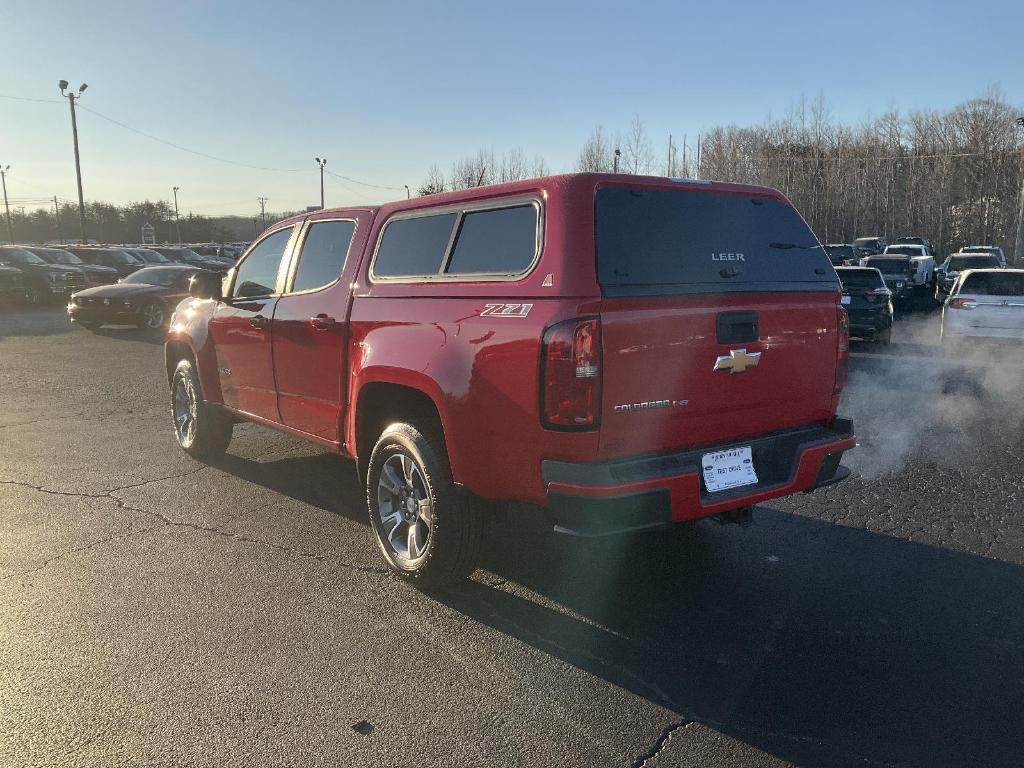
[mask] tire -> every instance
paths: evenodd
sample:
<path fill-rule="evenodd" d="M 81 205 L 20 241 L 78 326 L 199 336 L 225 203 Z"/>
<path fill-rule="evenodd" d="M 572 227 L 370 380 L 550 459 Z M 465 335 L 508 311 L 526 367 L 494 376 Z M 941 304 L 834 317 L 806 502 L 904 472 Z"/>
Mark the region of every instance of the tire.
<path fill-rule="evenodd" d="M 476 568 L 479 557 L 484 519 L 482 512 L 457 493 L 452 480 L 443 439 L 412 424 L 393 423 L 384 430 L 371 453 L 366 478 L 367 503 L 371 526 L 384 558 L 391 569 L 404 578 L 426 587 L 443 585 L 469 576 Z"/>
<path fill-rule="evenodd" d="M 193 363 L 186 359 L 178 363 L 171 381 L 171 406 L 172 424 L 179 446 L 197 460 L 208 462 L 220 457 L 226 450 L 231 441 L 233 430 L 233 421 L 228 415 L 203 399 L 200 383 Z"/>
<path fill-rule="evenodd" d="M 37 285 L 30 283 L 25 288 L 24 300 L 26 304 L 33 307 L 38 307 L 43 305 L 48 295 Z"/>
<path fill-rule="evenodd" d="M 156 331 L 164 328 L 167 319 L 166 314 L 166 310 L 162 302 L 158 301 L 149 301 L 142 306 L 140 313 L 142 320 L 138 327 L 148 331 Z"/>
<path fill-rule="evenodd" d="M 891 325 L 876 334 L 875 341 L 882 345 L 887 346 L 891 343 Z"/>

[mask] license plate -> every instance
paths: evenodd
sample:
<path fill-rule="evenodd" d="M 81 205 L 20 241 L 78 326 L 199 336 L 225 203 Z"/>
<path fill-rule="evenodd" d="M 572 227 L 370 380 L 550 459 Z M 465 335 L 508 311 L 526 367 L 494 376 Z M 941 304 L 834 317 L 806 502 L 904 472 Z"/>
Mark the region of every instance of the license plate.
<path fill-rule="evenodd" d="M 702 465 L 703 475 L 707 489 L 711 493 L 754 484 L 758 482 L 752 459 L 751 447 L 747 446 L 738 448 L 704 454 L 702 458 Z"/>
<path fill-rule="evenodd" d="M 848 295 L 843 295 L 841 298 L 841 304 L 843 305 L 847 305 L 851 304 L 851 297 Z"/>

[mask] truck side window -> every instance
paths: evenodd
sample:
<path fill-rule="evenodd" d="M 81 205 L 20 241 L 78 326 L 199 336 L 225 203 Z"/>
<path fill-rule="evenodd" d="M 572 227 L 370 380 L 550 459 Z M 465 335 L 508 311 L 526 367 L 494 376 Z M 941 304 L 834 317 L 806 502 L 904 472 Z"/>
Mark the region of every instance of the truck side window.
<path fill-rule="evenodd" d="M 327 286 L 339 279 L 343 268 L 355 228 L 355 222 L 350 220 L 316 222 L 310 227 L 303 244 L 291 292 L 297 292 L 313 290 Z"/>
<path fill-rule="evenodd" d="M 383 233 L 373 267 L 373 275 L 379 277 L 407 277 L 438 275 L 458 214 L 453 213 L 398 219 L 388 223 Z"/>
<path fill-rule="evenodd" d="M 292 233 L 292 228 L 288 227 L 269 236 L 257 245 L 238 266 L 232 298 L 245 298 L 270 295 L 276 292 L 277 277 L 282 258 Z"/>
<path fill-rule="evenodd" d="M 532 204 L 491 210 L 465 212 L 446 274 L 515 274 L 526 270 L 535 258 L 537 247 L 537 210 Z"/>

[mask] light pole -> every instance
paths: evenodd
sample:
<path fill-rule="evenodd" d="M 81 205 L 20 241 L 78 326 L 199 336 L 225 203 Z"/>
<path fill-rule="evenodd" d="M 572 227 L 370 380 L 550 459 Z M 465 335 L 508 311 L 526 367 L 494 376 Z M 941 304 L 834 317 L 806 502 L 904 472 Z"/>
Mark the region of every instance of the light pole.
<path fill-rule="evenodd" d="M 1015 265 L 1019 267 L 1024 265 L 1024 135 L 1022 135 L 1021 154 L 1021 166 L 1020 171 L 1022 179 L 1021 183 L 1020 204 L 1018 216 L 1018 223 L 1015 243 L 1014 260 Z M 1017 118 L 1016 123 L 1024 132 L 1024 115 Z"/>
<path fill-rule="evenodd" d="M 320 182 L 321 210 L 323 210 L 325 206 L 324 187 L 324 167 L 327 163 L 327 158 L 322 159 L 316 156 L 315 160 L 319 167 L 320 171 Z"/>
<path fill-rule="evenodd" d="M 257 219 L 258 221 L 257 217 L 253 217 L 252 220 L 253 227 L 254 231 L 254 239 L 258 236 Z"/>
<path fill-rule="evenodd" d="M 267 201 L 266 197 L 261 196 L 257 198 L 261 208 L 261 212 L 263 227 L 264 231 L 266 228 L 266 219 L 265 206 Z"/>
<path fill-rule="evenodd" d="M 9 165 L 0 168 L 0 181 L 2 181 L 4 201 L 9 240 L 12 245 L 14 241 L 12 221 L 8 201 L 6 186 L 6 172 L 10 169 Z"/>
<path fill-rule="evenodd" d="M 407 185 L 403 185 L 407 193 L 407 199 L 411 199 L 411 194 L 409 186 L 406 184 Z"/>
<path fill-rule="evenodd" d="M 80 228 L 81 240 L 83 244 L 87 243 L 84 202 L 80 163 L 80 158 L 75 104 L 88 87 L 85 83 L 81 84 L 78 93 L 71 92 L 65 93 L 68 87 L 68 80 L 59 80 L 59 88 L 62 96 L 66 96 L 69 101 L 73 135 L 75 164 L 79 202 Z"/>
<path fill-rule="evenodd" d="M 179 214 L 177 194 L 180 188 L 179 186 L 173 187 L 175 220 L 177 241 L 177 245 L 181 245 L 180 221 Z"/>
<path fill-rule="evenodd" d="M 618 173 L 619 163 L 621 152 L 617 147 L 614 151 L 614 173 Z"/>

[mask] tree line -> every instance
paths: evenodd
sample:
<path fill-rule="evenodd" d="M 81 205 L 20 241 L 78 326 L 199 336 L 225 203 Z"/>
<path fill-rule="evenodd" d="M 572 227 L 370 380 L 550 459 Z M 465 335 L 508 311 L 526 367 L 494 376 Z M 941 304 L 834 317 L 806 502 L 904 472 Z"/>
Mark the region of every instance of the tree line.
<path fill-rule="evenodd" d="M 103 243 L 142 243 L 142 229 L 145 224 L 153 226 L 156 243 L 174 243 L 178 241 L 173 204 L 167 201 L 143 201 L 119 205 L 102 202 L 87 202 L 85 207 L 86 231 L 88 239 Z M 11 210 L 14 243 L 77 242 L 80 238 L 80 217 L 77 203 L 61 202 L 56 213 L 53 206 L 31 210 L 16 208 Z M 263 227 L 263 219 L 234 216 L 212 217 L 190 213 L 180 216 L 179 222 L 182 242 L 230 242 L 251 240 Z M 268 214 L 266 220 L 268 224 L 292 214 Z M 6 240 L 6 223 L 1 223 L 0 230 Z"/>
<path fill-rule="evenodd" d="M 1015 120 L 1022 112 L 1008 104 L 997 90 L 945 110 L 888 111 L 879 117 L 848 125 L 832 120 L 826 99 L 802 100 L 782 118 L 770 118 L 755 126 L 718 126 L 702 134 L 695 146 L 667 143 L 658 152 L 638 116 L 624 132 L 609 133 L 601 126 L 595 127 L 580 149 L 574 170 L 679 176 L 770 186 L 781 190 L 794 202 L 823 242 L 849 242 L 860 236 L 894 237 L 909 235 L 929 238 L 941 255 L 968 244 L 995 244 L 1012 253 L 1024 166 Z M 483 149 L 477 155 L 457 160 L 446 177 L 435 164 L 418 190 L 421 195 L 535 176 L 520 164 L 508 164 Z M 545 167 L 543 159 L 538 157 L 534 166 Z"/>

